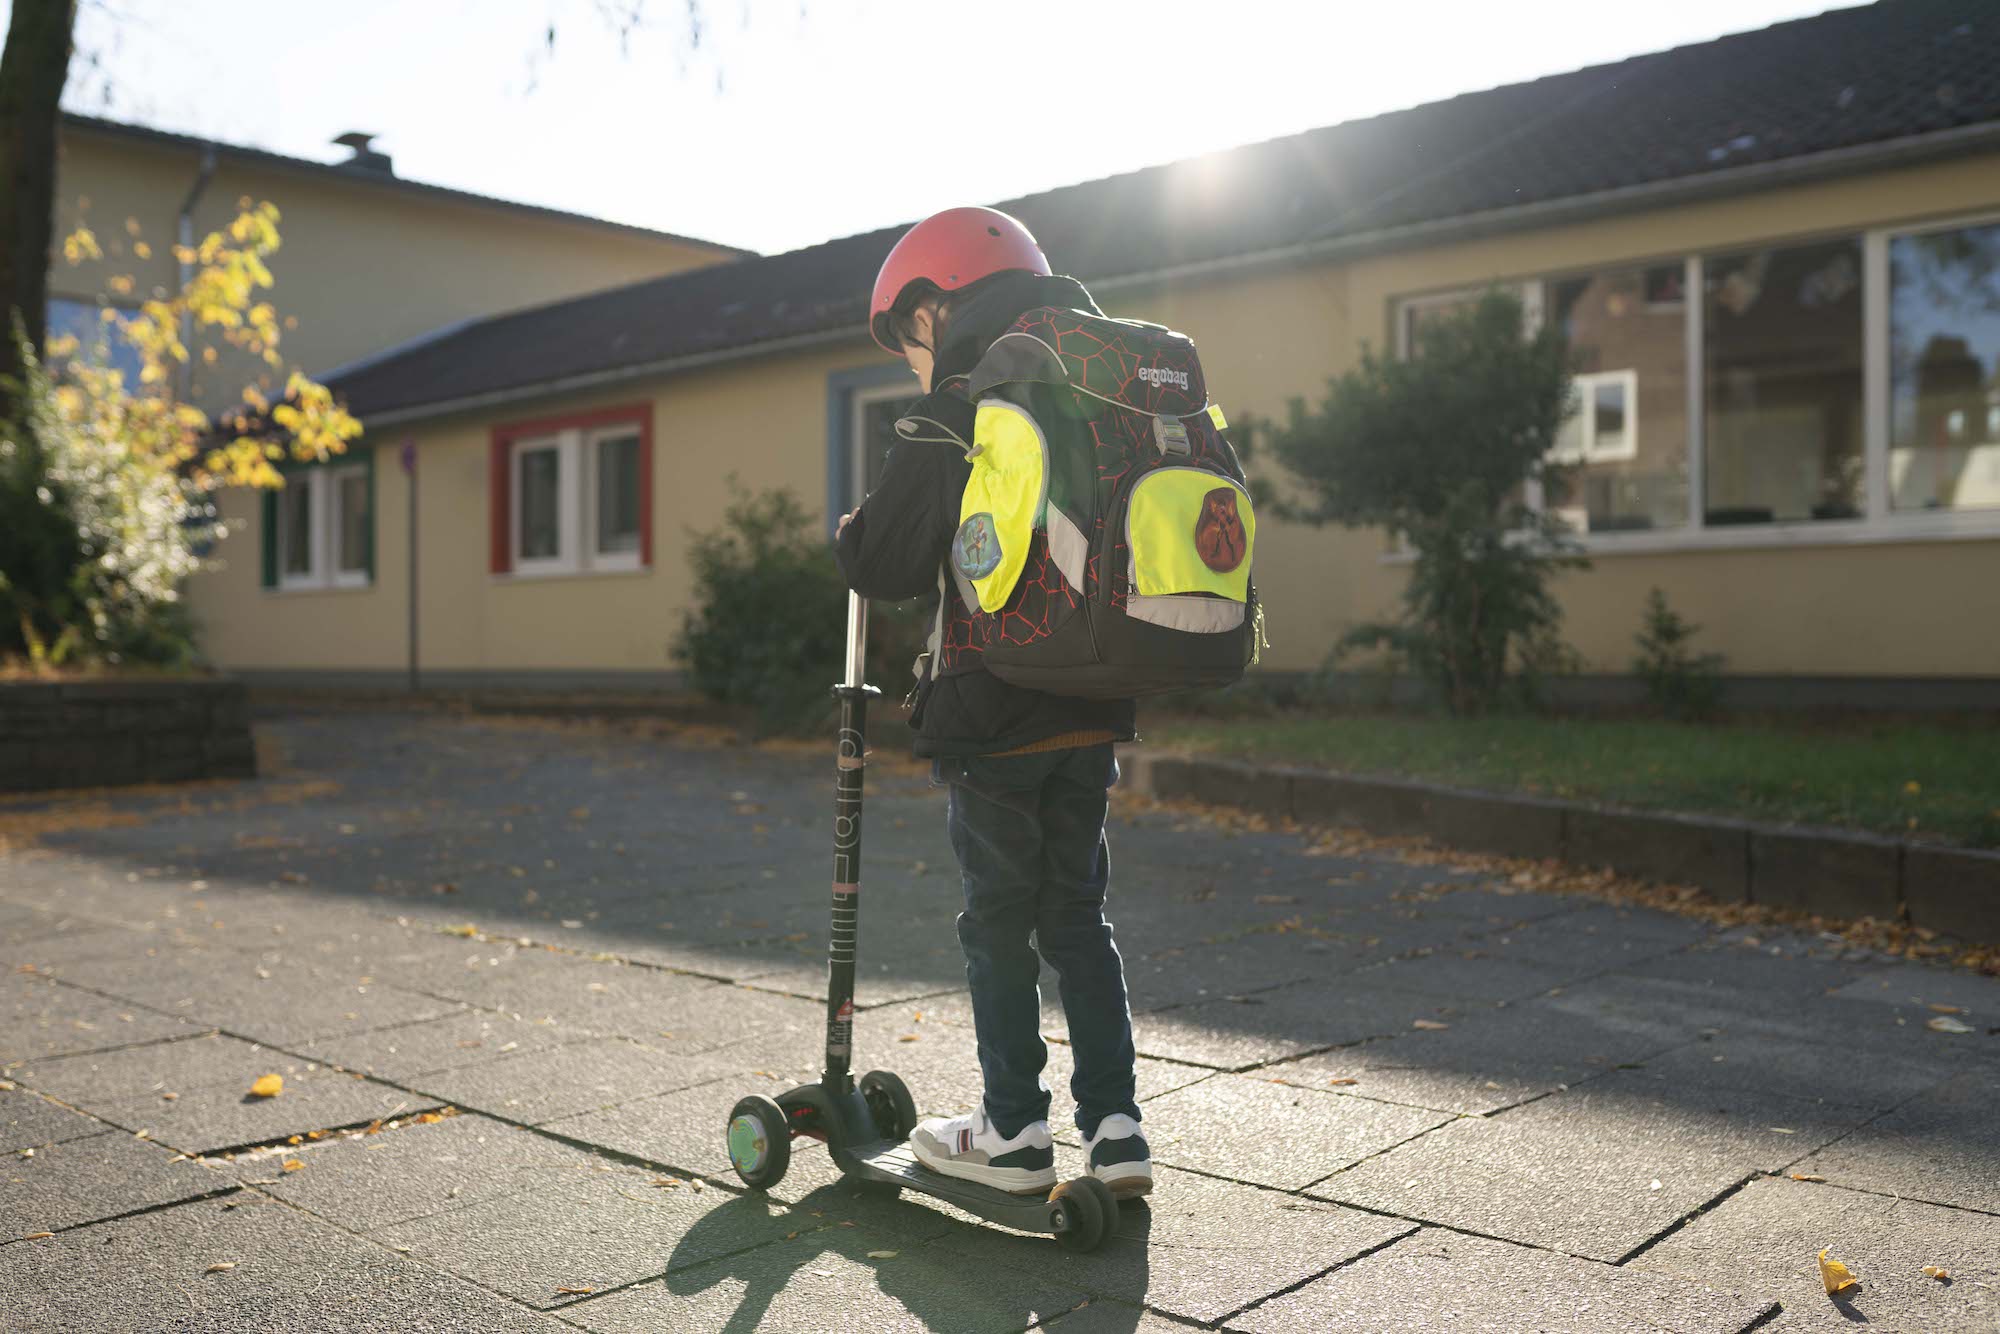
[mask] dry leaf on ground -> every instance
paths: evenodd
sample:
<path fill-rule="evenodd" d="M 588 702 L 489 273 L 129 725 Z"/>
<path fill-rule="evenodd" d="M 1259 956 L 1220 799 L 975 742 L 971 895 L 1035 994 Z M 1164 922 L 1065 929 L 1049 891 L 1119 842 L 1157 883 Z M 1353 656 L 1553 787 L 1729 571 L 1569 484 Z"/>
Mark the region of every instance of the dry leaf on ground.
<path fill-rule="evenodd" d="M 283 1088 L 283 1077 L 277 1074 L 271 1073 L 259 1077 L 252 1084 L 249 1091 L 254 1096 L 262 1098 L 272 1098 L 279 1095 Z"/>
<path fill-rule="evenodd" d="M 1413 1027 L 1420 1030 L 1435 1031 L 1448 1029 L 1451 1025 L 1443 1022 L 1425 1019 L 1418 1019 L 1413 1022 Z"/>
<path fill-rule="evenodd" d="M 1858 1279 L 1841 1261 L 1829 1259 L 1830 1247 L 1821 1249 L 1818 1255 L 1819 1269 L 1827 1295 L 1835 1295 L 1848 1288 L 1858 1286 Z"/>
<path fill-rule="evenodd" d="M 219 1262 L 209 1265 L 204 1272 L 209 1274 L 227 1272 L 236 1268 L 237 1262 Z"/>
<path fill-rule="evenodd" d="M 25 1234 L 23 1239 L 28 1240 L 47 1239 L 52 1237 L 54 1233 L 47 1231 L 39 1231 Z"/>
<path fill-rule="evenodd" d="M 1328 1084 L 1334 1086 L 1352 1086 L 1358 1084 L 1358 1079 L 1347 1077 L 1329 1078 Z"/>
<path fill-rule="evenodd" d="M 1959 1006 L 1940 1003 L 1932 1003 L 1927 1007 L 1937 1013 L 1951 1015 L 1960 1014 L 1965 1012 L 1964 1008 Z"/>
<path fill-rule="evenodd" d="M 594 1288 L 589 1287 L 565 1286 L 557 1288 L 557 1293 L 564 1295 L 586 1295 L 594 1292 Z"/>
<path fill-rule="evenodd" d="M 1972 1026 L 1954 1018 L 1941 1015 L 1927 1021 L 1926 1028 L 1932 1031 L 1949 1034 L 1969 1034 L 1975 1031 Z"/>
<path fill-rule="evenodd" d="M 1790 1179 L 1801 1182 L 1814 1183 L 1822 1183 L 1826 1180 L 1823 1176 L 1812 1174 L 1794 1172 L 1790 1174 Z"/>
<path fill-rule="evenodd" d="M 1924 1275 L 1941 1282 L 1946 1282 L 1950 1280 L 1950 1271 L 1942 1267 L 1931 1265 L 1924 1265 L 1921 1270 Z"/>
<path fill-rule="evenodd" d="M 282 1164 L 282 1171 L 286 1173 L 290 1173 L 303 1170 L 305 1165 L 301 1160 L 295 1159 L 287 1159 Z"/>
<path fill-rule="evenodd" d="M 889 1259 L 896 1258 L 900 1252 L 892 1250 L 876 1250 L 867 1253 L 867 1257 L 873 1259 Z"/>

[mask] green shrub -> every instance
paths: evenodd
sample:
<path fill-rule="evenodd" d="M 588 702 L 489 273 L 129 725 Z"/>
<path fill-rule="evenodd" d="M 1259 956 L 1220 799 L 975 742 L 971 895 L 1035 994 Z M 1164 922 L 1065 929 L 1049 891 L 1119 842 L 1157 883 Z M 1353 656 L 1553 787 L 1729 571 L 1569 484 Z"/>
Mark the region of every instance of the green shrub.
<path fill-rule="evenodd" d="M 759 732 L 805 731 L 825 723 L 833 710 L 830 689 L 844 673 L 847 593 L 820 522 L 786 488 L 750 494 L 730 479 L 732 497 L 719 528 L 691 536 L 689 555 L 695 578 L 694 606 L 686 615 L 674 651 L 696 689 L 716 702 L 746 711 Z M 871 605 L 867 681 L 883 689 L 884 701 L 877 706 L 875 729 L 909 690 L 911 665 L 929 628 L 929 609 L 914 602 L 897 606 Z"/>
<path fill-rule="evenodd" d="M 1644 682 L 1652 705 L 1667 718 L 1694 719 L 1712 715 L 1720 703 L 1721 687 L 1720 675 L 1725 659 L 1718 653 L 1694 654 L 1689 646 L 1701 627 L 1686 621 L 1669 606 L 1664 592 L 1656 587 L 1649 592 L 1640 633 L 1635 638 L 1640 650 L 1632 669 Z"/>
<path fill-rule="evenodd" d="M 1468 309 L 1427 319 L 1418 330 L 1413 356 L 1386 360 L 1368 349 L 1356 370 L 1330 381 L 1326 398 L 1312 411 L 1295 401 L 1288 421 L 1269 430 L 1274 452 L 1304 487 L 1305 502 L 1284 508 L 1307 523 L 1383 528 L 1414 550 L 1398 623 L 1359 625 L 1343 638 L 1340 652 L 1384 648 L 1405 658 L 1454 713 L 1479 713 L 1502 701 L 1511 673 L 1560 659 L 1552 646 L 1562 615 L 1548 584 L 1556 570 L 1585 565 L 1562 521 L 1523 503 L 1527 484 L 1561 480 L 1548 453 L 1570 408 L 1571 384 L 1565 342 L 1553 327 L 1523 338 L 1520 303 L 1494 291 Z"/>

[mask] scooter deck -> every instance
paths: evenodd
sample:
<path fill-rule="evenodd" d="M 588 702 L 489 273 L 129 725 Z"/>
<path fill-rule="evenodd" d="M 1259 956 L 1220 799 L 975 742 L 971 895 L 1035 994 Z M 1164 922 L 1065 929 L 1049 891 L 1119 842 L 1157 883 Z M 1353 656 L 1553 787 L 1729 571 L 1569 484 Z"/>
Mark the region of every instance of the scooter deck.
<path fill-rule="evenodd" d="M 1060 1232 L 1059 1208 L 1042 1194 L 1016 1195 L 994 1187 L 934 1172 L 920 1164 L 907 1142 L 877 1141 L 848 1148 L 833 1149 L 835 1161 L 846 1175 L 916 1191 L 942 1200 L 981 1217 L 1021 1231 L 1048 1233 Z"/>

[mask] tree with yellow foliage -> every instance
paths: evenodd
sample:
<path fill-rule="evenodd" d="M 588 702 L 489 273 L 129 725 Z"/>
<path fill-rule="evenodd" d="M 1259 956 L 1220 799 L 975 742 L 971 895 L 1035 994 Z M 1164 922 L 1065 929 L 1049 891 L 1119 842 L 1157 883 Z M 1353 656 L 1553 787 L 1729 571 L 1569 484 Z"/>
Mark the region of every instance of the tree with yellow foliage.
<path fill-rule="evenodd" d="M 279 249 L 279 212 L 272 204 L 246 202 L 230 225 L 175 253 L 188 277 L 177 291 L 157 291 L 130 313 L 105 307 L 97 339 L 52 338 L 45 364 L 18 328 L 14 332 L 23 373 L 19 419 L 0 423 L 0 658 L 23 658 L 41 670 L 82 663 L 186 665 L 193 658 L 192 630 L 180 602 L 180 584 L 200 565 L 200 553 L 227 533 L 214 520 L 209 495 L 224 486 L 281 487 L 280 462 L 322 460 L 342 452 L 362 427 L 323 387 L 285 363 L 281 320 L 266 294 L 274 282 L 267 260 Z M 242 409 L 213 418 L 175 393 L 178 371 L 197 355 L 213 366 L 218 344 L 243 354 L 285 386 L 274 402 L 256 383 L 242 387 Z M 81 228 L 63 241 L 63 258 L 73 266 L 103 258 L 91 231 Z M 129 348 L 137 362 L 136 384 L 109 357 L 114 340 Z M 132 294 L 132 279 L 118 277 L 107 284 L 116 295 Z"/>

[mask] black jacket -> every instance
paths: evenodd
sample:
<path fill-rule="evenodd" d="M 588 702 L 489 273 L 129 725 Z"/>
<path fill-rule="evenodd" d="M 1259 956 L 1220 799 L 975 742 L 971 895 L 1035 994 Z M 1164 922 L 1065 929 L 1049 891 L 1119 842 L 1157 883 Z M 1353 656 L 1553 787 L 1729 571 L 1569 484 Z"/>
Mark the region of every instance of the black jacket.
<path fill-rule="evenodd" d="M 891 447 L 880 480 L 836 542 L 835 556 L 850 587 L 870 600 L 895 601 L 937 595 L 939 574 L 955 532 L 970 464 L 955 445 L 906 442 Z M 1009 750 L 1070 732 L 1103 731 L 1123 741 L 1135 738 L 1133 702 L 1074 699 L 1013 686 L 980 669 L 922 682 L 910 723 L 916 732 L 915 751 L 925 756 L 966 756 Z M 1008 274 L 988 281 L 953 305 L 933 376 L 937 388 L 908 413 L 941 423 L 961 439 L 971 440 L 974 410 L 959 386 L 988 346 L 1025 311 L 1048 305 L 1097 312 L 1087 292 L 1071 278 Z"/>

